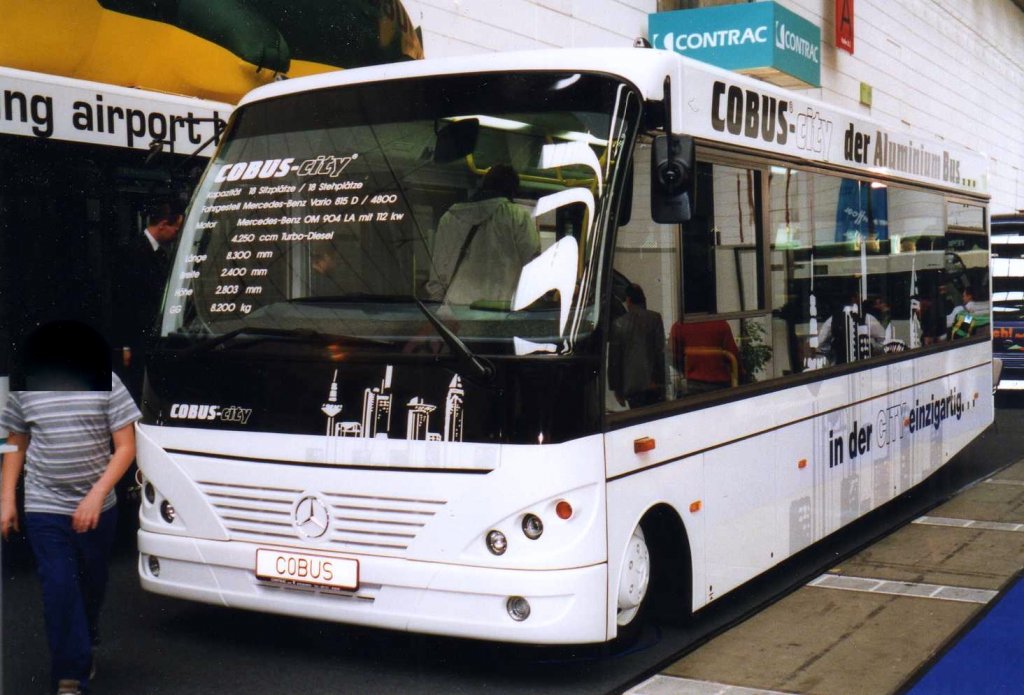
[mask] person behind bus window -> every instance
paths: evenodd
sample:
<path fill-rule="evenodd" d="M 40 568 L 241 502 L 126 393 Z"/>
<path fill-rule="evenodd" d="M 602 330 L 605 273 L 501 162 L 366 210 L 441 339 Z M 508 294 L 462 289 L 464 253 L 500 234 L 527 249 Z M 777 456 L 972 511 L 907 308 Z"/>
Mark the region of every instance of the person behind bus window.
<path fill-rule="evenodd" d="M 989 303 L 978 296 L 983 293 L 969 286 L 965 286 L 961 292 L 962 304 L 956 307 L 947 317 L 947 325 L 950 339 L 960 339 L 976 335 L 988 337 L 990 332 Z"/>
<path fill-rule="evenodd" d="M 647 309 L 645 293 L 639 285 L 631 284 L 626 289 L 625 300 L 626 311 L 612 322 L 609 345 L 609 386 L 620 405 L 635 408 L 664 401 L 666 377 L 664 349 L 665 340 L 662 316 L 657 312 Z"/>
<path fill-rule="evenodd" d="M 514 295 L 523 266 L 540 253 L 539 235 L 530 211 L 512 201 L 518 195 L 519 176 L 508 164 L 495 164 L 484 177 L 480 189 L 470 202 L 454 204 L 440 219 L 433 246 L 430 276 L 426 288 L 427 298 L 466 305 L 482 301 L 510 303 Z"/>
<path fill-rule="evenodd" d="M 846 294 L 844 301 L 840 302 L 833 313 L 821 326 L 818 337 L 819 351 L 828 357 L 832 364 L 840 364 L 884 353 L 885 330 L 880 321 L 871 313 L 867 312 L 860 302 L 859 292 L 851 291 Z M 860 325 L 866 325 L 869 342 L 866 354 L 861 354 L 859 349 L 853 349 L 851 331 L 857 331 Z"/>
<path fill-rule="evenodd" d="M 143 354 L 146 341 L 154 333 L 165 286 L 170 269 L 173 244 L 183 223 L 183 207 L 177 200 L 160 200 L 149 205 L 144 212 L 145 228 L 129 241 L 122 255 L 116 295 L 117 301 L 114 319 L 116 344 L 121 346 L 121 371 L 127 388 L 138 403 L 141 398 L 144 363 Z"/>
<path fill-rule="evenodd" d="M 891 317 L 891 307 L 883 298 L 877 295 L 870 295 L 863 301 L 863 308 L 866 314 L 874 317 L 882 325 L 883 329 L 890 323 Z"/>
<path fill-rule="evenodd" d="M 335 274 L 338 267 L 338 253 L 330 242 L 315 242 L 310 248 L 310 271 L 309 296 L 318 297 L 337 296 L 340 292 L 339 282 Z"/>
<path fill-rule="evenodd" d="M 672 326 L 669 338 L 672 350 L 673 364 L 676 370 L 685 377 L 685 390 L 677 390 L 676 398 L 687 394 L 702 393 L 737 385 L 742 373 L 739 358 L 739 351 L 730 327 L 725 320 L 717 320 L 685 323 L 679 320 Z"/>

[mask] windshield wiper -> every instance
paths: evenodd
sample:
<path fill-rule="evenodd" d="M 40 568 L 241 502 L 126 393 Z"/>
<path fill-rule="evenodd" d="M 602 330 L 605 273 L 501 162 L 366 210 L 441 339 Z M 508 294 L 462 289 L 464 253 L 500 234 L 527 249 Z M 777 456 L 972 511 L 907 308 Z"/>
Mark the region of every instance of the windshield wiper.
<path fill-rule="evenodd" d="M 473 371 L 476 377 L 488 382 L 494 377 L 494 367 L 489 361 L 482 357 L 475 355 L 467 345 L 425 306 L 421 300 L 415 298 L 416 305 L 459 360 Z"/>
<path fill-rule="evenodd" d="M 299 328 L 293 329 L 286 329 L 259 327 L 243 327 L 221 334 L 215 335 L 188 347 L 179 354 L 183 357 L 190 356 L 211 350 L 218 346 L 229 342 L 242 335 L 253 336 L 258 339 L 278 338 L 297 339 L 309 342 L 329 343 L 338 342 L 361 345 L 390 346 L 395 344 L 391 341 L 373 338 L 324 333 L 316 330 Z"/>

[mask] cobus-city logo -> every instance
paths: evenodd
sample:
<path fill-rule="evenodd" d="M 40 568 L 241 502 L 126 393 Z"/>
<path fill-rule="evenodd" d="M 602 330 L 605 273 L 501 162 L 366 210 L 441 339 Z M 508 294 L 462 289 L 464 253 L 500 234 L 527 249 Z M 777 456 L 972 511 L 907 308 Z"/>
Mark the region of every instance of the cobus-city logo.
<path fill-rule="evenodd" d="M 220 405 L 173 403 L 168 414 L 171 419 L 208 421 L 217 420 L 224 422 L 234 422 L 246 425 L 252 413 L 252 408 L 244 408 L 237 406 L 230 406 L 224 407 Z"/>
<path fill-rule="evenodd" d="M 304 160 L 295 166 L 295 158 L 256 160 L 222 164 L 213 180 L 219 183 L 226 182 L 248 181 L 261 179 L 282 178 L 293 172 L 302 177 L 309 176 L 327 176 L 334 179 L 341 174 L 353 160 L 358 158 L 358 153 L 343 156 L 323 155 Z"/>

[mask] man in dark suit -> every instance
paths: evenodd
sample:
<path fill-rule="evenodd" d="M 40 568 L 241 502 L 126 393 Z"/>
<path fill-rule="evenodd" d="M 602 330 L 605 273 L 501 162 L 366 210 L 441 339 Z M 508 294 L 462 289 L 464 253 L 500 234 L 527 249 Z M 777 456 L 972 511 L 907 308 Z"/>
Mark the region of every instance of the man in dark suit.
<path fill-rule="evenodd" d="M 183 206 L 176 200 L 161 200 L 147 207 L 145 211 L 145 229 L 129 241 L 122 258 L 114 321 L 116 327 L 117 345 L 121 347 L 121 365 L 125 384 L 136 401 L 141 403 L 144 363 L 143 354 L 147 340 L 155 334 L 160 306 L 171 263 L 171 248 L 183 223 Z"/>
<path fill-rule="evenodd" d="M 661 402 L 665 399 L 666 372 L 664 351 L 665 347 L 665 336 L 662 316 L 657 312 L 647 309 L 645 293 L 638 284 L 630 284 L 626 290 L 626 312 L 613 321 L 610 334 L 608 375 L 610 387 L 620 405 L 636 408 Z"/>

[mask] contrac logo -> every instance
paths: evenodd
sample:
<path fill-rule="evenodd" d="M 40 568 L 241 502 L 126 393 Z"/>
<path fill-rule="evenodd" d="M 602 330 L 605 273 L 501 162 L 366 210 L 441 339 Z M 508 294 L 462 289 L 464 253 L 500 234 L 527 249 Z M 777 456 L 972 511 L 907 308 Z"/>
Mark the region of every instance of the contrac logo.
<path fill-rule="evenodd" d="M 816 64 L 820 63 L 820 53 L 819 46 L 807 39 L 787 29 L 785 24 L 780 22 L 776 22 L 775 31 L 775 47 L 782 50 L 789 50 Z"/>
<path fill-rule="evenodd" d="M 184 420 L 210 421 L 217 420 L 224 422 L 235 422 L 246 425 L 253 409 L 234 406 L 223 407 L 218 405 L 176 403 L 171 406 L 169 414 L 171 419 Z"/>
<path fill-rule="evenodd" d="M 740 29 L 723 29 L 719 30 L 687 33 L 680 33 L 670 32 L 664 35 L 655 35 L 652 43 L 656 46 L 660 46 L 667 50 L 680 52 L 755 44 L 763 44 L 768 42 L 768 26 L 763 26 Z"/>

